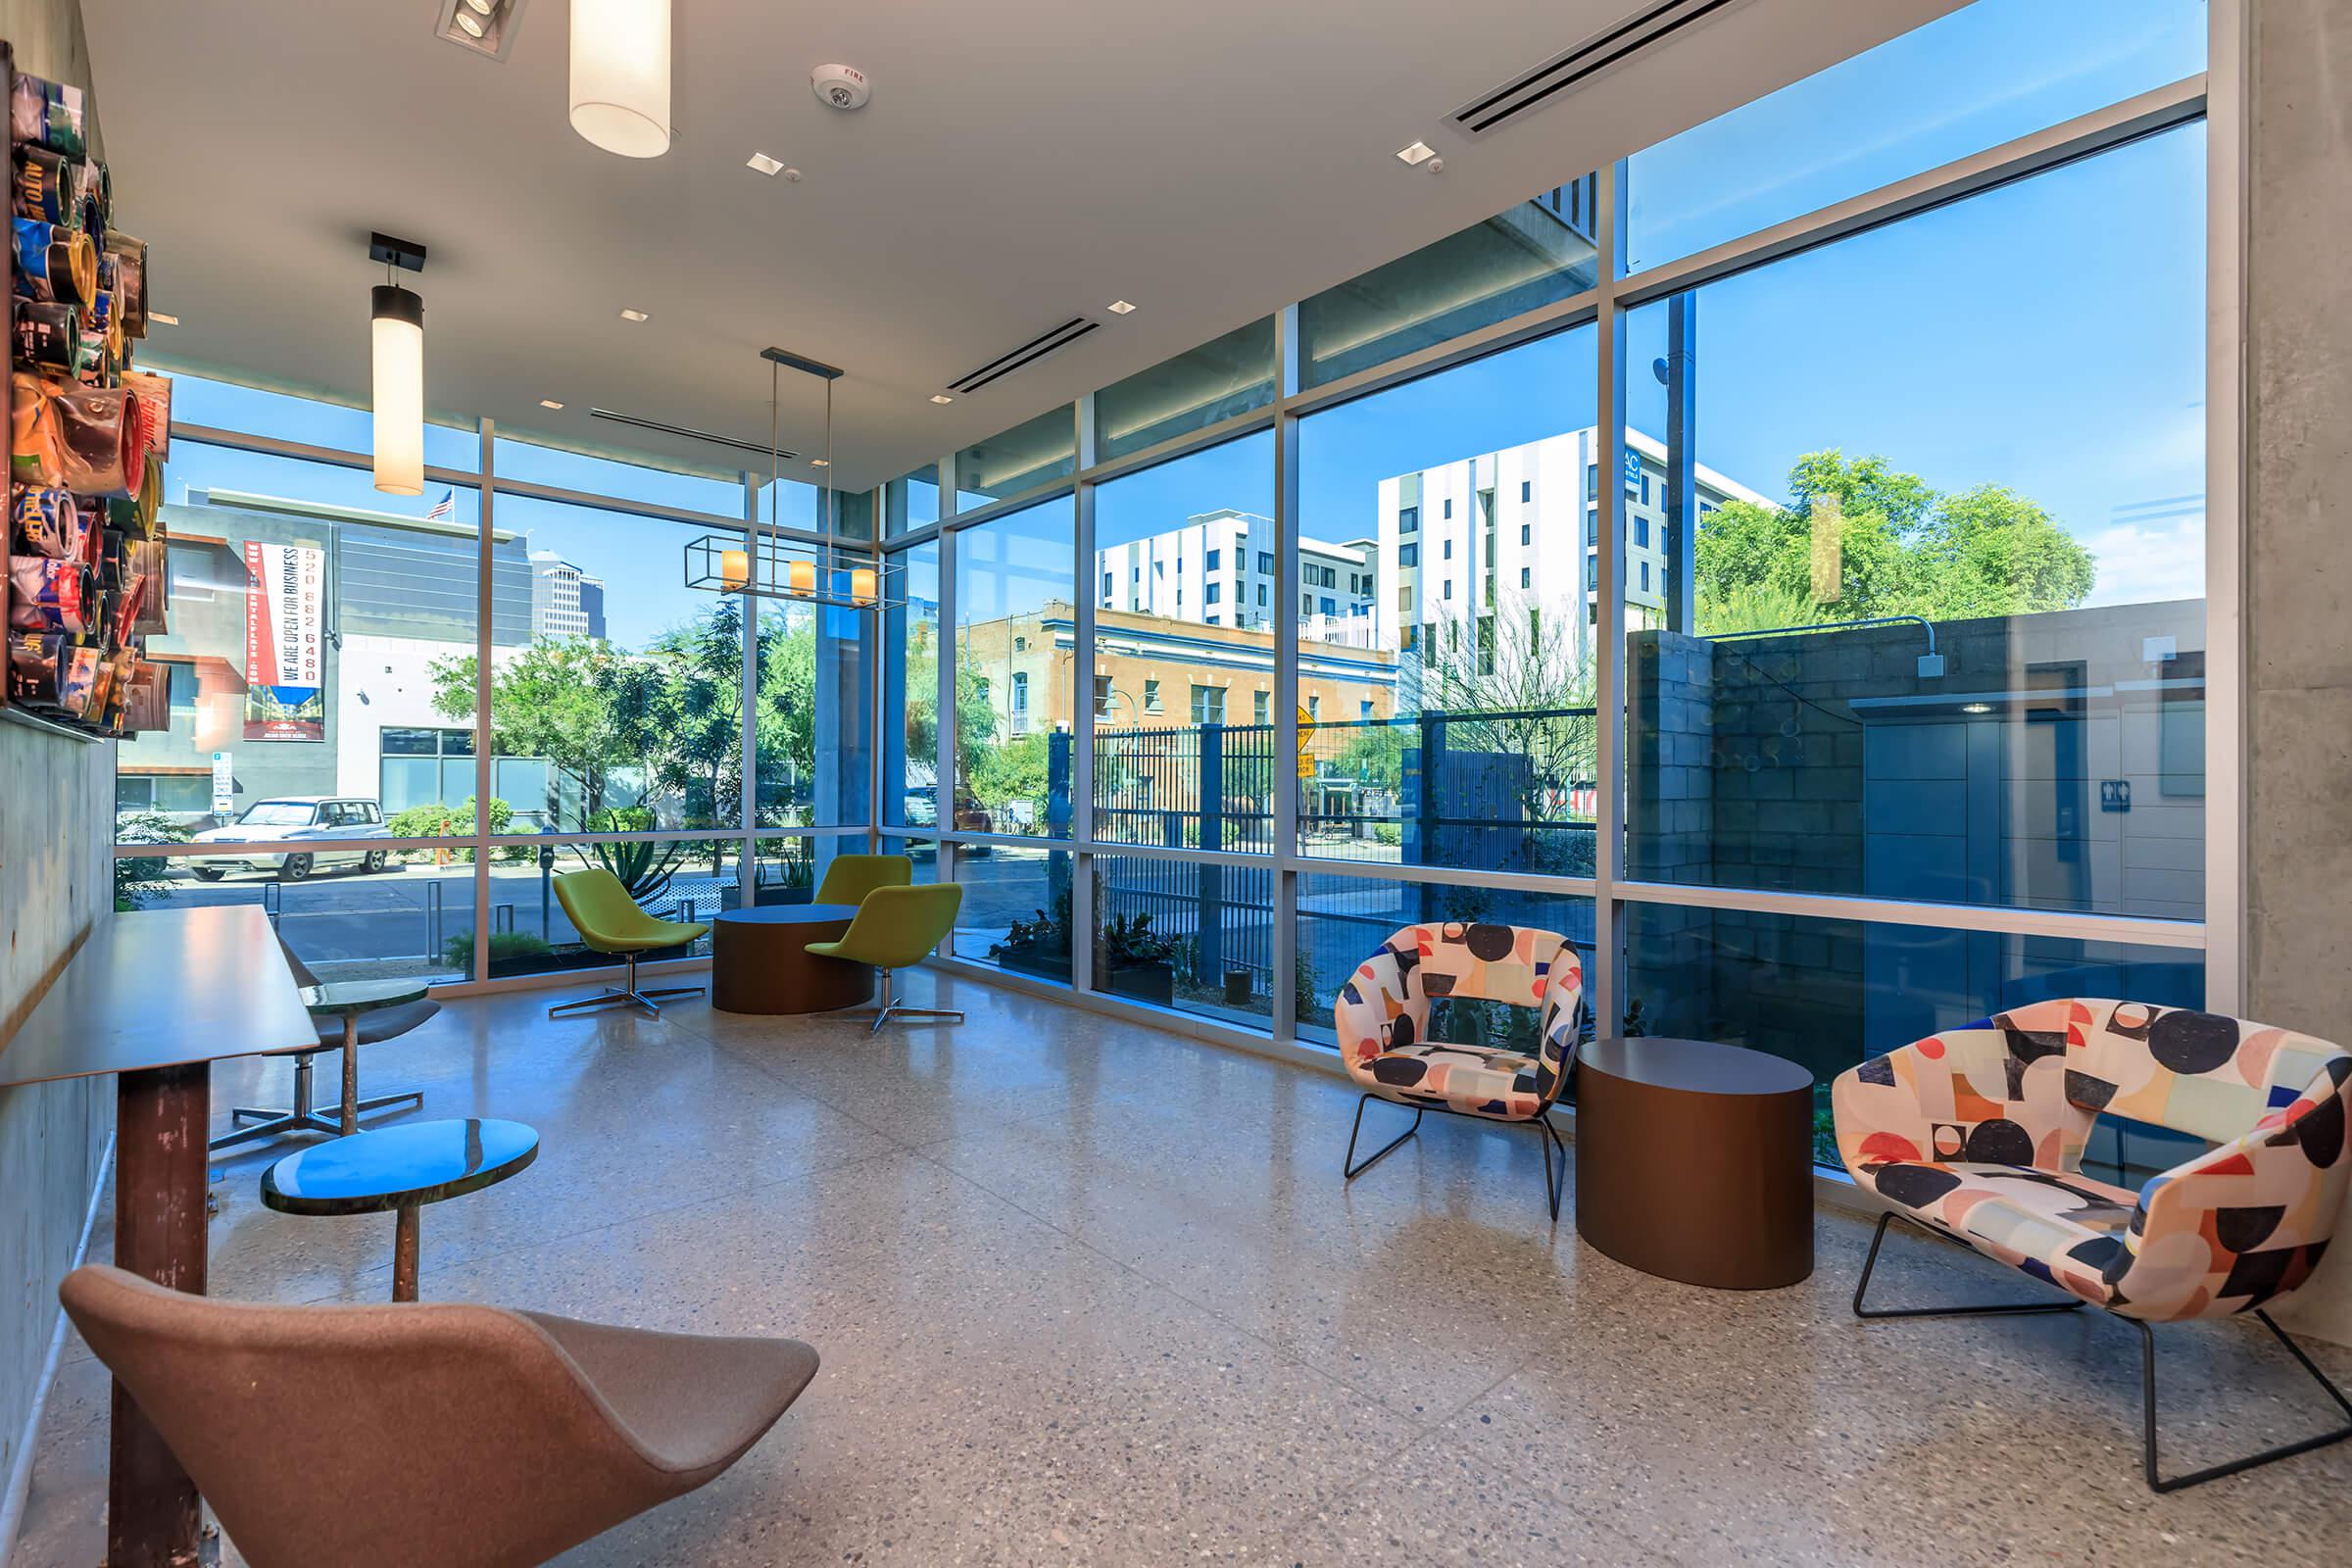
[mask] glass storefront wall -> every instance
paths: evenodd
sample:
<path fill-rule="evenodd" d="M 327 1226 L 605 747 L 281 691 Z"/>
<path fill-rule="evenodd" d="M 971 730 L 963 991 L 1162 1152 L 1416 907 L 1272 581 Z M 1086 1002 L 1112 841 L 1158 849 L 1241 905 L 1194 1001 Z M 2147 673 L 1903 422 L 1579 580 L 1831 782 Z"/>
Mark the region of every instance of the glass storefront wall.
<path fill-rule="evenodd" d="M 955 509 L 1069 483 L 1076 502 L 945 525 L 923 545 L 955 579 L 955 786 L 925 791 L 929 747 L 889 769 L 892 820 L 935 831 L 968 896 L 957 956 L 1231 1027 L 1328 1045 L 1335 991 L 1383 938 L 1405 925 L 1488 920 L 1563 930 L 1585 956 L 1592 1031 L 1706 1034 L 1793 1056 L 1826 1084 L 1867 1054 L 2068 989 L 2184 1006 L 2205 1001 L 2205 237 L 2204 11 L 2189 0 L 2098 0 L 2055 21 L 2022 0 L 1983 1 L 1107 387 L 1077 405 L 1084 463 L 1057 408 L 958 455 Z M 886 691 L 936 694 L 945 645 L 912 613 L 885 640 Z M 2058 122 L 2077 136 L 2029 174 L 1979 190 L 1955 159 L 2030 161 Z M 2092 1156 L 2121 1171 L 2164 1162 L 2154 1134 L 2124 1130 Z M 2025 53 L 2037 71 L 1994 93 L 1969 62 Z M 1615 201 L 1625 259 L 1611 270 L 1601 205 Z M 1883 205 L 1881 222 L 1818 217 L 1838 202 Z M 1703 283 L 1655 270 L 1705 250 Z M 897 527 L 926 526 L 910 475 Z"/>

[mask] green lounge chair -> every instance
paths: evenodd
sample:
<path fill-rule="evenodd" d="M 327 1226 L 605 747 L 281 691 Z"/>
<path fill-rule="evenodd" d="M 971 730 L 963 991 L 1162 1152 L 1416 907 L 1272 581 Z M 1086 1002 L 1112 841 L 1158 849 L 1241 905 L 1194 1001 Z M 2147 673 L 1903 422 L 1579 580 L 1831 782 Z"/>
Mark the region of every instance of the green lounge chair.
<path fill-rule="evenodd" d="M 847 932 L 837 941 L 808 943 L 807 953 L 875 967 L 882 971 L 881 1002 L 869 1033 L 875 1033 L 893 1016 L 963 1021 L 962 1010 L 909 1007 L 894 1001 L 893 971 L 917 963 L 932 953 L 952 929 L 962 899 L 962 886 L 952 882 L 932 885 L 878 887 L 864 897 Z"/>
<path fill-rule="evenodd" d="M 550 1018 L 574 1010 L 634 1004 L 657 1016 L 661 1010 L 654 999 L 703 995 L 704 986 L 640 991 L 637 981 L 637 961 L 641 953 L 692 943 L 711 930 L 708 923 L 660 920 L 644 912 L 612 871 L 598 867 L 559 875 L 553 883 L 557 900 L 588 949 L 623 957 L 627 965 L 625 986 L 549 1007 Z"/>
<path fill-rule="evenodd" d="M 812 898 L 815 904 L 861 905 L 868 894 L 880 887 L 905 887 L 912 884 L 912 862 L 904 855 L 845 854 L 834 857 Z"/>

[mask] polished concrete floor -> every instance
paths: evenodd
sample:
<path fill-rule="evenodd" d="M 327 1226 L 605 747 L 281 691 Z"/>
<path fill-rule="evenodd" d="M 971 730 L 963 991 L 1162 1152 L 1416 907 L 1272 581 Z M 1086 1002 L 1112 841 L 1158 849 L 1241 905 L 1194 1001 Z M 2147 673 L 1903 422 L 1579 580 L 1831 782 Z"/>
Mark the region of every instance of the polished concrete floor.
<path fill-rule="evenodd" d="M 1443 1119 L 1351 1186 L 1338 1176 L 1356 1098 L 1342 1081 L 968 981 L 917 976 L 907 988 L 972 1010 L 961 1028 L 892 1027 L 727 1016 L 691 1002 L 651 1022 L 613 1014 L 548 1022 L 545 993 L 470 1001 L 366 1057 L 368 1089 L 421 1086 L 428 1115 L 491 1112 L 536 1125 L 544 1153 L 513 1182 L 425 1210 L 422 1292 L 681 1331 L 794 1335 L 819 1348 L 824 1367 L 793 1412 L 725 1478 L 562 1558 L 566 1565 L 940 1564 L 2167 1563 L 2339 1563 L 2352 1526 L 2352 1444 L 2162 1499 L 2139 1481 L 2136 1335 L 2100 1315 L 1860 1324 L 1846 1310 L 1869 1227 L 1825 1211 L 1814 1278 L 1769 1294 L 1715 1294 L 1643 1276 L 1599 1254 L 1545 1215 L 1534 1136 Z M 2164 1329 L 2167 1465 L 2183 1469 L 2320 1429 L 2330 1410 L 2251 1324 Z M 219 1170 L 213 1292 L 287 1301 L 380 1300 L 390 1293 L 390 1219 L 293 1219 L 259 1206 L 264 1152 L 240 1152 Z M 106 1374 L 72 1341 L 46 1416 L 18 1562 L 88 1568 L 102 1557 Z M 1886 1302 L 2015 1296 L 2022 1283 L 1952 1250 L 1898 1236 L 1872 1291 Z M 283 1061 L 221 1068 L 217 1102 L 281 1100 Z M 2349 1383 L 2352 1351 L 2322 1355 Z"/>

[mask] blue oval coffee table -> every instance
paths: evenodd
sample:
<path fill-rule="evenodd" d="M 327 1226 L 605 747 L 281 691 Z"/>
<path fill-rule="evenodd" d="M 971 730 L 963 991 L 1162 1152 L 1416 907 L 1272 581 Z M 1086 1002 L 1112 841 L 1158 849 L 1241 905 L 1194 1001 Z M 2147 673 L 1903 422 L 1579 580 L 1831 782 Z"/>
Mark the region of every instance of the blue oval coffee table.
<path fill-rule="evenodd" d="M 539 1151 L 537 1131 L 521 1123 L 502 1119 L 468 1118 L 427 1121 L 362 1132 L 319 1143 L 274 1162 L 262 1175 L 261 1196 L 266 1207 L 288 1213 L 336 1216 L 392 1211 L 396 1216 L 393 1300 L 416 1301 L 421 1206 L 495 1185 L 530 1166 Z"/>

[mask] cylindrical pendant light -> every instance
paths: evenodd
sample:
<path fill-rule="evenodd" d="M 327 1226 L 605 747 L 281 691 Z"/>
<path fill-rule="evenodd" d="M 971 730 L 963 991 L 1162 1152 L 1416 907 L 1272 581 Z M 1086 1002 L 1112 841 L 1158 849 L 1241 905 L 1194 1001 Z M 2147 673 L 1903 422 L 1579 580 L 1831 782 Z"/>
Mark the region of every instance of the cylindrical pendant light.
<path fill-rule="evenodd" d="M 671 0 L 571 0 L 569 121 L 575 130 L 597 147 L 624 157 L 653 158 L 665 154 L 670 144 Z"/>
<path fill-rule="evenodd" d="M 384 284 L 372 288 L 373 484 L 378 491 L 401 496 L 420 496 L 423 488 L 422 302 L 417 294 L 396 285 Z"/>

